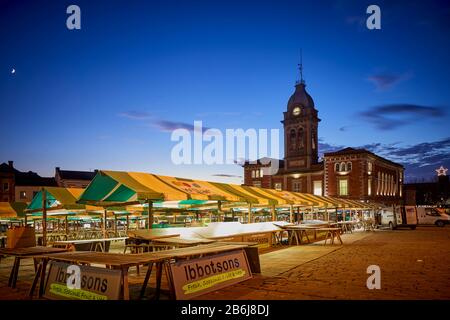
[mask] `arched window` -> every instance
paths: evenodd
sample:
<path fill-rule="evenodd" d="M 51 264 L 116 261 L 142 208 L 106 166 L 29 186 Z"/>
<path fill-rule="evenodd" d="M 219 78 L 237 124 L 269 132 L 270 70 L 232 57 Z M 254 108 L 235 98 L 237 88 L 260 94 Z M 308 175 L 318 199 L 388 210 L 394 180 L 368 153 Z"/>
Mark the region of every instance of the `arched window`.
<path fill-rule="evenodd" d="M 346 166 L 344 162 L 341 162 L 340 167 L 340 171 L 345 172 L 346 170 Z"/>
<path fill-rule="evenodd" d="M 340 171 L 340 165 L 341 164 L 337 163 L 335 165 L 335 171 L 338 172 Z"/>
<path fill-rule="evenodd" d="M 352 163 L 351 162 L 347 162 L 347 167 L 346 171 L 351 171 L 352 169 Z"/>
<path fill-rule="evenodd" d="M 295 150 L 296 148 L 296 133 L 294 129 L 291 129 L 290 134 L 290 148 L 291 150 Z"/>
<path fill-rule="evenodd" d="M 298 147 L 299 149 L 303 149 L 304 147 L 304 133 L 303 128 L 299 128 L 298 133 Z"/>

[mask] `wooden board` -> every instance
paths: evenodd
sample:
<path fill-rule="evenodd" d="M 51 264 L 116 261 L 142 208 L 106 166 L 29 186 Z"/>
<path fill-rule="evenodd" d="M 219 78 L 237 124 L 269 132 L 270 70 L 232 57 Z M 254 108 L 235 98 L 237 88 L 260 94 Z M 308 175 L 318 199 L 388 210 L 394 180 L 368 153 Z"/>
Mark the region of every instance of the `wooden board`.
<path fill-rule="evenodd" d="M 170 269 L 176 298 L 182 300 L 189 299 L 250 279 L 252 276 L 245 252 L 242 250 L 238 250 L 195 259 L 187 260 L 171 264 Z"/>

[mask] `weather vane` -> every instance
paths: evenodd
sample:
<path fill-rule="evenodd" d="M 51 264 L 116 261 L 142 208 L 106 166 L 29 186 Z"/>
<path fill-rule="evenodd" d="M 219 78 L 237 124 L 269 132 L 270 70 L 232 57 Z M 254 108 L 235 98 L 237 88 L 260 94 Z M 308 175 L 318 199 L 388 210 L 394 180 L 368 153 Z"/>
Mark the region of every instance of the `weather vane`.
<path fill-rule="evenodd" d="M 300 75 L 300 81 L 297 81 L 297 83 L 304 84 L 303 75 L 303 71 L 302 54 L 302 49 L 300 49 L 300 64 L 298 64 Z"/>

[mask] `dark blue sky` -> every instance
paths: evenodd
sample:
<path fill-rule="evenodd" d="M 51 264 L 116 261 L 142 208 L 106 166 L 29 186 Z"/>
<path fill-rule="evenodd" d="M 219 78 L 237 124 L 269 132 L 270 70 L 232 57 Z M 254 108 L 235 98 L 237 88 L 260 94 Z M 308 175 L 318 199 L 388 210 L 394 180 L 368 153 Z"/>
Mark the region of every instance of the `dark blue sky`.
<path fill-rule="evenodd" d="M 214 175 L 241 176 L 243 170 L 236 165 L 192 166 L 176 166 L 170 163 L 170 152 L 175 143 L 170 141 L 169 130 L 182 124 L 192 125 L 194 120 L 203 120 L 204 126 L 219 128 L 281 128 L 280 120 L 298 75 L 299 51 L 303 48 L 304 77 L 322 120 L 319 130 L 321 152 L 343 146 L 364 147 L 405 165 L 409 179 L 434 175 L 434 169 L 442 165 L 450 168 L 450 86 L 450 1 L 440 1 L 193 1 L 0 1 L 0 99 L 1 117 L 0 162 L 14 159 L 17 169 L 36 171 L 43 175 L 53 175 L 55 166 L 73 170 L 107 169 L 154 172 L 164 174 L 241 183 L 238 177 L 219 177 Z M 379 4 L 382 15 L 382 29 L 371 31 L 365 27 L 366 9 L 369 4 Z M 66 7 L 75 3 L 81 7 L 81 30 L 71 31 L 66 28 Z"/>

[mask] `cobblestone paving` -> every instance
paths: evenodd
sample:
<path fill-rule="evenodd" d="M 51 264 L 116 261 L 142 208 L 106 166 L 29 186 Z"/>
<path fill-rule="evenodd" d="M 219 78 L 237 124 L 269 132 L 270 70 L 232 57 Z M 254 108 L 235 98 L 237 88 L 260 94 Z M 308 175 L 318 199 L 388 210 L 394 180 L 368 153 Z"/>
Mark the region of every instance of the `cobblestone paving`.
<path fill-rule="evenodd" d="M 322 246 L 320 242 L 309 245 L 294 246 L 271 251 L 261 255 L 262 275 L 256 275 L 251 280 L 211 293 L 199 297 L 198 299 L 250 300 L 259 299 L 450 299 L 450 227 L 441 228 L 433 227 L 419 227 L 415 230 L 378 231 L 356 233 L 343 236 L 344 245 Z M 7 288 L 7 284 L 13 258 L 4 258 L 0 264 L 0 299 L 25 300 L 34 275 L 32 260 L 23 260 L 16 289 Z M 381 268 L 381 290 L 369 290 L 366 286 L 366 281 L 369 275 L 366 271 L 367 267 L 374 264 Z M 133 268 L 130 272 L 130 286 L 131 298 L 136 298 L 146 270 L 142 268 L 139 277 Z M 150 287 L 156 281 L 152 277 Z M 163 289 L 167 285 L 163 279 Z"/>
<path fill-rule="evenodd" d="M 424 227 L 419 227 L 415 230 L 378 231 L 369 233 L 366 237 L 349 244 L 344 240 L 345 244 L 339 249 L 327 253 L 306 262 L 291 252 L 289 260 L 299 259 L 298 266 L 274 276 L 259 275 L 248 281 L 201 297 L 203 299 L 242 299 L 246 300 L 259 299 L 450 299 L 450 228 Z M 366 286 L 366 282 L 369 275 L 365 271 L 369 265 L 378 265 L 381 269 L 381 290 L 369 290 Z M 279 254 L 284 252 L 280 249 Z"/>

